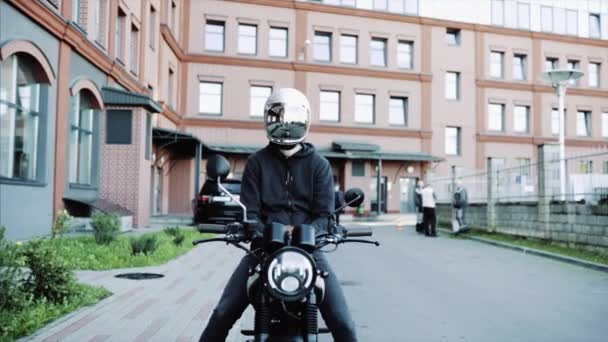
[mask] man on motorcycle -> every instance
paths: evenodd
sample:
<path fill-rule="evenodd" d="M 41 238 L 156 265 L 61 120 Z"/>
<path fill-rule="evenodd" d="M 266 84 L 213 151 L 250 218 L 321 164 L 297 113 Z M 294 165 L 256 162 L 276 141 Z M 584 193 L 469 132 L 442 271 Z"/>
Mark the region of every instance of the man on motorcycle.
<path fill-rule="evenodd" d="M 303 142 L 309 130 L 310 124 L 310 105 L 305 95 L 295 89 L 283 88 L 272 93 L 265 103 L 264 120 L 269 145 L 248 157 L 242 179 L 240 199 L 247 208 L 248 220 L 257 220 L 260 233 L 266 224 L 276 222 L 284 224 L 291 228 L 301 224 L 309 224 L 314 226 L 318 232 L 327 230 L 328 218 L 334 208 L 334 188 L 331 168 L 329 162 L 317 152 L 312 144 Z M 219 301 L 199 341 L 209 342 L 224 341 L 233 325 L 241 316 L 249 304 L 246 288 L 249 269 L 255 267 L 256 260 L 247 254 L 241 261 L 229 280 Z M 357 341 L 354 325 L 343 292 L 336 276 L 322 252 L 315 252 L 314 257 L 319 269 L 326 271 L 330 274 L 325 280 L 325 298 L 319 305 L 319 309 L 335 341 Z M 252 250 L 261 244 L 261 241 L 252 241 Z"/>

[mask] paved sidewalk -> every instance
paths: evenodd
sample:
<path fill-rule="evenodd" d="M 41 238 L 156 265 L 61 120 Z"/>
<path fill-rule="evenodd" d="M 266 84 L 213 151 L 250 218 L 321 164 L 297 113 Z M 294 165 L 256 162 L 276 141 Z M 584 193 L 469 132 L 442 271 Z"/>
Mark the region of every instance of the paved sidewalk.
<path fill-rule="evenodd" d="M 197 341 L 220 294 L 229 276 L 244 253 L 219 242 L 199 246 L 189 253 L 162 266 L 104 271 L 78 271 L 77 275 L 80 282 L 104 287 L 114 294 L 94 306 L 85 308 L 48 325 L 32 336 L 21 339 L 25 341 L 177 341 Z M 115 278 L 114 275 L 127 272 L 150 272 L 164 274 L 164 278 L 152 280 L 131 280 Z"/>

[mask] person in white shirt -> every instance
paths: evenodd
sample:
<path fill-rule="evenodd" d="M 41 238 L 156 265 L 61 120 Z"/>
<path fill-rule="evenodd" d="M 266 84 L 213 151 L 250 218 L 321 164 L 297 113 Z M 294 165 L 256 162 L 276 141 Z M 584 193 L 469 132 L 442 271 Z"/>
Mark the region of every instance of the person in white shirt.
<path fill-rule="evenodd" d="M 426 236 L 437 237 L 436 228 L 436 215 L 435 211 L 436 201 L 436 196 L 433 188 L 430 184 L 426 184 L 422 191 L 423 220 L 424 230 Z"/>

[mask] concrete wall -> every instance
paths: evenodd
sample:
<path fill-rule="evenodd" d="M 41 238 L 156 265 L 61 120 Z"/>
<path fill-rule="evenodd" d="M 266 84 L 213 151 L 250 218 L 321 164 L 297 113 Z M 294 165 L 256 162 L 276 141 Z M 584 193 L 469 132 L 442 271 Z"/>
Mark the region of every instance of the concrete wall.
<path fill-rule="evenodd" d="M 29 184 L 0 180 L 0 225 L 7 228 L 6 236 L 10 239 L 21 239 L 41 235 L 49 234 L 53 218 L 53 192 L 55 148 L 56 102 L 57 85 L 56 79 L 53 83 L 43 89 L 41 93 L 41 115 L 39 119 L 38 164 L 37 174 L 39 175 L 36 184 Z M 57 40 L 43 29 L 2 0 L 0 4 L 0 45 L 13 40 L 29 40 L 40 49 L 46 57 L 56 77 L 58 73 L 59 44 Z"/>
<path fill-rule="evenodd" d="M 502 233 L 520 236 L 547 239 L 560 242 L 602 247 L 608 247 L 608 205 L 562 204 L 548 204 L 549 208 L 548 221 L 539 216 L 540 209 L 537 204 L 499 203 L 496 207 L 496 224 L 495 231 Z M 475 204 L 468 207 L 466 211 L 466 222 L 471 228 L 488 229 L 487 210 L 486 204 Z M 439 224 L 445 227 L 451 227 L 451 206 L 447 204 L 439 204 L 437 210 Z"/>

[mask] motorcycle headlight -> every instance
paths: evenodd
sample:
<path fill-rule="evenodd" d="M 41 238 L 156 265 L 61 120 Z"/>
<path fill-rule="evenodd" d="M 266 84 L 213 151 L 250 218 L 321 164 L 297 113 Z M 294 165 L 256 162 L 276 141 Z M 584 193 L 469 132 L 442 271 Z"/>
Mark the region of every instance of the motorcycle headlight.
<path fill-rule="evenodd" d="M 310 255 L 299 248 L 291 247 L 285 247 L 278 251 L 271 257 L 266 270 L 267 282 L 270 293 L 277 298 L 288 301 L 295 301 L 299 300 L 305 296 L 314 284 L 316 273 L 316 269 L 314 261 Z"/>

